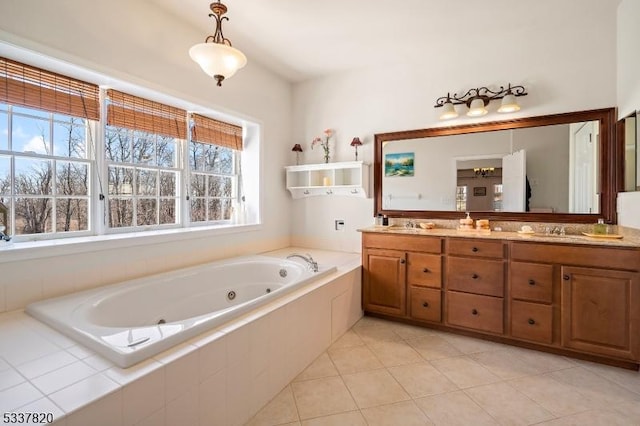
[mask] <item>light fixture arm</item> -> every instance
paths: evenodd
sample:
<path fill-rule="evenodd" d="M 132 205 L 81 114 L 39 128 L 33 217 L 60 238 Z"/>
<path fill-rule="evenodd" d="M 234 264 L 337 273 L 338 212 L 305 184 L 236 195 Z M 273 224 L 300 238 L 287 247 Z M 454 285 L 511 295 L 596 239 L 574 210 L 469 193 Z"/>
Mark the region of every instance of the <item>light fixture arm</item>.
<path fill-rule="evenodd" d="M 210 42 L 232 46 L 232 44 L 230 40 L 224 37 L 222 30 L 222 24 L 224 20 L 228 21 L 229 17 L 221 16 L 227 13 L 227 7 L 219 1 L 216 2 L 210 4 L 210 8 L 213 13 L 210 13 L 208 16 L 215 19 L 216 25 L 214 35 L 210 35 L 205 39 L 205 43 Z"/>
<path fill-rule="evenodd" d="M 509 83 L 506 89 L 502 85 L 496 92 L 486 87 L 473 88 L 468 90 L 467 92 L 460 96 L 455 92 L 452 97 L 448 92 L 447 96 L 441 97 L 436 100 L 435 108 L 443 107 L 446 103 L 450 103 L 454 105 L 466 104 L 468 107 L 474 99 L 482 99 L 486 107 L 492 99 L 493 100 L 501 99 L 510 94 L 518 97 L 527 95 L 526 89 L 521 85 L 513 86 Z"/>

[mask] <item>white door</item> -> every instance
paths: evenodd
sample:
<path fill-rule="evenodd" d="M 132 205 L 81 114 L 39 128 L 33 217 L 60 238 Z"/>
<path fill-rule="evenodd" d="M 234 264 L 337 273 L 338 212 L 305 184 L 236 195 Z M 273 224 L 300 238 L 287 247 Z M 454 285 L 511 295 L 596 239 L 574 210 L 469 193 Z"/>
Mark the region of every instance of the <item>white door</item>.
<path fill-rule="evenodd" d="M 596 175 L 595 166 L 596 140 L 594 128 L 592 122 L 586 122 L 574 132 L 574 148 L 572 154 L 573 173 L 572 174 L 571 200 L 570 213 L 597 213 L 599 209 L 596 206 Z"/>
<path fill-rule="evenodd" d="M 502 159 L 503 210 L 506 212 L 524 212 L 526 208 L 526 153 L 524 149 L 505 156 Z"/>

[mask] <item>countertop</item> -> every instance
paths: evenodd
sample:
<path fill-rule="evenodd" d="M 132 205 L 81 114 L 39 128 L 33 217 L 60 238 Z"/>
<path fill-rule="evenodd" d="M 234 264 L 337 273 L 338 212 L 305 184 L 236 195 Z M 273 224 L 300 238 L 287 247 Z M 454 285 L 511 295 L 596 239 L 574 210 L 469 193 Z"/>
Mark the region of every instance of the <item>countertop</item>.
<path fill-rule="evenodd" d="M 360 232 L 367 233 L 432 236 L 441 237 L 453 237 L 519 241 L 549 243 L 572 244 L 616 247 L 627 248 L 640 248 L 640 236 L 630 233 L 629 234 L 623 233 L 623 238 L 619 239 L 596 237 L 591 237 L 580 234 L 554 235 L 548 235 L 539 233 L 529 234 L 522 234 L 518 232 L 506 231 L 466 231 L 448 228 L 435 228 L 431 229 L 413 228 L 406 228 L 402 226 L 373 226 L 357 230 Z"/>

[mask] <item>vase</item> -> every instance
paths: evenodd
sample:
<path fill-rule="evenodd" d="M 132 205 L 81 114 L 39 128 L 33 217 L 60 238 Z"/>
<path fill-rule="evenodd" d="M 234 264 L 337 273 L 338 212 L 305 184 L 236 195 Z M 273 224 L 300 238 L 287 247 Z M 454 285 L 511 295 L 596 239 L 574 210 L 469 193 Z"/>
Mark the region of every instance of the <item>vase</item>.
<path fill-rule="evenodd" d="M 330 157 L 328 153 L 327 152 L 324 156 L 324 159 L 325 163 L 329 163 L 329 161 Z"/>

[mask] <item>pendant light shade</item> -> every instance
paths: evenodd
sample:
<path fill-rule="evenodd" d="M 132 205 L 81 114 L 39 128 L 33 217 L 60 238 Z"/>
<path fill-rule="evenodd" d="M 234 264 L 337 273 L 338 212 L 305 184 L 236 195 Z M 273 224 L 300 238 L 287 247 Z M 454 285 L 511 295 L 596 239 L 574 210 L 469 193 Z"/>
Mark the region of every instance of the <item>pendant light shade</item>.
<path fill-rule="evenodd" d="M 442 120 L 452 119 L 458 117 L 458 114 L 452 102 L 445 102 L 443 106 L 443 113 L 438 117 Z"/>
<path fill-rule="evenodd" d="M 497 111 L 501 113 L 509 113 L 519 111 L 520 107 L 517 101 L 515 96 L 509 92 L 502 100 L 501 105 Z"/>
<path fill-rule="evenodd" d="M 485 105 L 484 100 L 480 98 L 477 98 L 472 100 L 470 104 L 469 111 L 467 112 L 467 116 L 475 117 L 487 115 L 488 111 L 485 107 Z"/>
<path fill-rule="evenodd" d="M 231 41 L 224 37 L 222 30 L 222 22 L 229 19 L 223 16 L 227 11 L 227 7 L 219 1 L 210 4 L 210 8 L 212 12 L 208 15 L 216 20 L 216 25 L 215 34 L 207 37 L 204 43 L 200 43 L 193 46 L 189 51 L 190 56 L 202 69 L 205 73 L 216 80 L 218 86 L 222 86 L 222 81 L 232 76 L 247 63 L 247 58 L 242 52 L 232 46 Z"/>
<path fill-rule="evenodd" d="M 227 45 L 215 43 L 199 43 L 190 48 L 189 53 L 190 57 L 197 63 L 198 63 L 204 72 L 211 77 L 222 76 L 222 80 L 232 77 L 237 71 L 245 66 L 247 62 L 246 56 L 239 50 Z"/>

